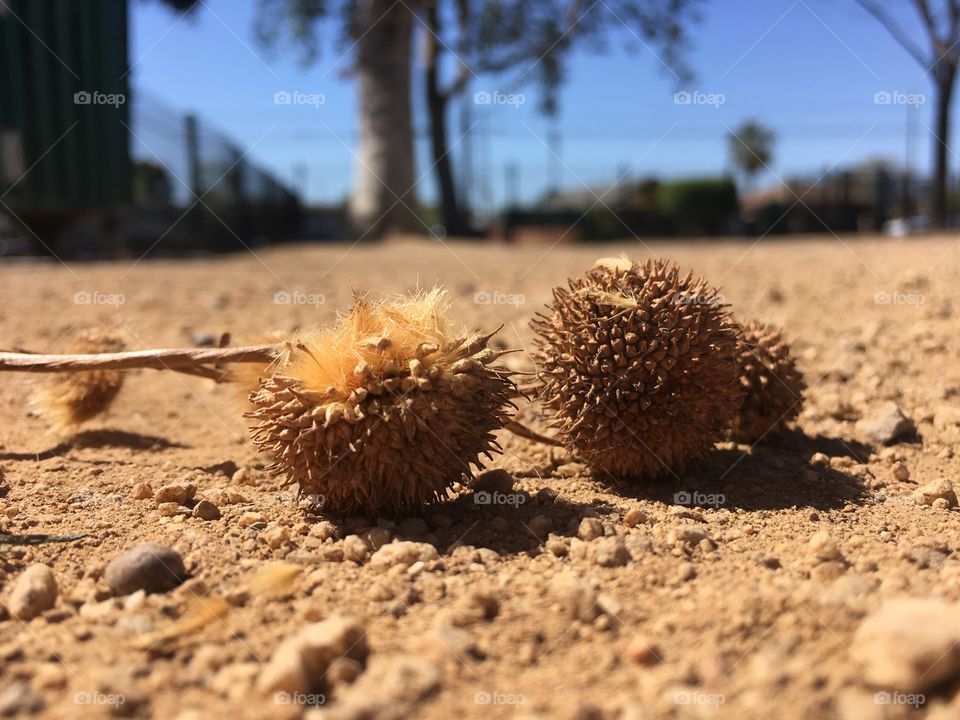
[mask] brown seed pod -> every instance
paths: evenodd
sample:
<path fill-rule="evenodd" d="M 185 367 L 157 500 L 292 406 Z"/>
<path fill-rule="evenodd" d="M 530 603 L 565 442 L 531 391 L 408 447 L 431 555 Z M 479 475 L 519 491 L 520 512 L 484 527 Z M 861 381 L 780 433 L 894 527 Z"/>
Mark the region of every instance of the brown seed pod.
<path fill-rule="evenodd" d="M 803 375 L 797 368 L 789 346 L 777 329 L 755 321 L 751 321 L 738 327 L 737 349 L 738 371 L 741 386 L 744 390 L 743 400 L 729 431 L 729 439 L 752 444 L 765 436 L 781 433 L 794 418 L 799 414 L 806 385 Z"/>
<path fill-rule="evenodd" d="M 586 275 L 569 281 L 569 289 L 555 288 L 548 315 L 538 315 L 532 325 L 538 336 L 536 358 L 542 384 L 538 395 L 555 415 L 555 425 L 569 448 L 593 466 L 616 476 L 650 480 L 669 472 L 679 473 L 709 452 L 722 439 L 741 400 L 736 381 L 735 329 L 721 298 L 701 277 L 681 276 L 675 264 L 653 259 L 640 264 L 622 258 L 600 259 Z"/>
<path fill-rule="evenodd" d="M 44 379 L 35 392 L 32 403 L 53 428 L 62 431 L 70 430 L 106 411 L 119 393 L 124 381 L 124 372 L 119 370 L 90 370 L 52 375 Z M 119 352 L 125 350 L 125 344 L 119 336 L 103 329 L 90 329 L 80 332 L 73 340 L 69 349 L 75 353 L 100 353 Z"/>
<path fill-rule="evenodd" d="M 444 319 L 445 295 L 437 290 L 409 300 L 375 305 L 361 300 L 331 329 L 294 341 L 272 376 L 261 380 L 259 389 L 251 395 L 254 439 L 260 449 L 273 455 L 272 471 L 299 485 L 300 494 L 320 495 L 325 509 L 343 513 L 362 511 L 372 514 L 416 509 L 446 497 L 452 485 L 481 465 L 480 456 L 500 451 L 492 433 L 508 422 L 507 408 L 515 391 L 509 370 L 492 364 L 501 354 L 485 348 L 490 336 L 457 337 Z"/>

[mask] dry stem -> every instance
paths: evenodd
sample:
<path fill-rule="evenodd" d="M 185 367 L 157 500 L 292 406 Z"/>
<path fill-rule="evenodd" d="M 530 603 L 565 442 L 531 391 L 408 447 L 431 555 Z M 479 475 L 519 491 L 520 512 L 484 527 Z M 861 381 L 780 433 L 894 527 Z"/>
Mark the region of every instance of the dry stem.
<path fill-rule="evenodd" d="M 152 369 L 161 370 L 174 370 L 219 379 L 224 373 L 211 366 L 234 363 L 271 363 L 283 346 L 275 344 L 228 348 L 194 348 L 160 349 L 106 353 L 82 354 L 44 354 L 0 352 L 0 372 L 71 372 L 95 370 Z"/>
<path fill-rule="evenodd" d="M 235 363 L 272 363 L 286 346 L 281 343 L 243 347 L 158 349 L 109 353 L 79 354 L 38 354 L 23 352 L 0 352 L 0 372 L 23 372 L 44 373 L 141 369 L 170 370 L 221 381 L 227 372 L 220 366 Z M 560 445 L 556 440 L 539 434 L 515 421 L 511 421 L 505 426 L 507 430 L 532 441 L 553 445 Z"/>

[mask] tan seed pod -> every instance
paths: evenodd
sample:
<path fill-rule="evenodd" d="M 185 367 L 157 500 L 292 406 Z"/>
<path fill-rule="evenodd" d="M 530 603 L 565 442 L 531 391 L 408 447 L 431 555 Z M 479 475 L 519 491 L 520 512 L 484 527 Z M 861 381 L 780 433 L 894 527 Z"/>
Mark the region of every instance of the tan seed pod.
<path fill-rule="evenodd" d="M 744 391 L 743 400 L 729 431 L 729 439 L 752 444 L 764 437 L 781 433 L 799 414 L 806 385 L 803 375 L 797 367 L 789 346 L 777 329 L 755 321 L 751 321 L 738 327 L 737 352 L 739 382 Z"/>
<path fill-rule="evenodd" d="M 119 370 L 93 370 L 56 374 L 42 379 L 33 396 L 33 405 L 55 430 L 69 431 L 105 412 L 116 398 L 123 384 L 125 374 Z M 123 351 L 126 345 L 118 335 L 102 329 L 88 329 L 77 334 L 70 346 L 71 353 L 106 353 Z"/>
<path fill-rule="evenodd" d="M 741 400 L 736 380 L 735 329 L 721 298 L 703 279 L 681 274 L 674 264 L 659 259 L 635 263 L 619 258 L 599 261 L 586 275 L 569 281 L 569 288 L 556 288 L 547 315 L 539 314 L 532 324 L 537 334 L 535 357 L 541 381 L 538 395 L 555 416 L 554 424 L 568 448 L 596 468 L 618 477 L 654 479 L 670 472 L 678 473 L 707 454 L 724 435 Z"/>
<path fill-rule="evenodd" d="M 333 328 L 295 340 L 270 377 L 263 378 L 251 397 L 254 440 L 261 450 L 273 455 L 271 471 L 298 485 L 301 495 L 320 495 L 325 509 L 341 513 L 361 511 L 371 514 L 414 510 L 446 497 L 453 484 L 482 466 L 480 458 L 500 450 L 492 434 L 508 421 L 507 409 L 516 390 L 507 369 L 493 364 L 500 355 L 485 349 L 490 336 L 455 334 L 443 316 L 447 305 L 443 291 L 436 290 L 408 300 L 373 305 L 361 299 Z"/>

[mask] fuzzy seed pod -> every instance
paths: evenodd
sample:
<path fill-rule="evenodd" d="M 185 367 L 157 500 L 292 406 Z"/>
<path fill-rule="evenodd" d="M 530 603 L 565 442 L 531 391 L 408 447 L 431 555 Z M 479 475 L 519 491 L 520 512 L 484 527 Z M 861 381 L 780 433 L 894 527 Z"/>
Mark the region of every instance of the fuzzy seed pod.
<path fill-rule="evenodd" d="M 261 380 L 259 389 L 251 395 L 254 440 L 261 450 L 273 454 L 272 471 L 299 485 L 300 495 L 320 495 L 325 509 L 341 513 L 361 511 L 371 514 L 414 510 L 446 497 L 451 486 L 481 466 L 480 456 L 500 451 L 492 432 L 503 427 L 515 388 L 507 369 L 493 364 L 500 354 L 486 348 L 489 336 L 457 337 L 442 317 L 445 306 L 444 294 L 437 290 L 407 301 L 373 305 L 361 300 L 331 329 L 293 342 L 272 376 Z"/>
<path fill-rule="evenodd" d="M 778 330 L 755 321 L 751 321 L 740 326 L 738 330 L 737 347 L 738 369 L 740 384 L 744 390 L 743 401 L 729 431 L 729 439 L 752 444 L 765 436 L 782 432 L 790 421 L 796 418 L 800 411 L 806 384 L 802 374 L 797 368 L 789 347 Z"/>
<path fill-rule="evenodd" d="M 724 435 L 739 404 L 741 394 L 736 384 L 735 329 L 719 295 L 702 279 L 681 275 L 674 264 L 660 260 L 635 263 L 624 258 L 600 259 L 586 275 L 569 281 L 569 289 L 555 288 L 548 315 L 538 315 L 532 325 L 537 334 L 536 357 L 542 384 L 538 395 L 555 416 L 554 424 L 568 447 L 594 467 L 615 476 L 650 480 L 671 472 L 678 473 L 707 454 Z"/>
<path fill-rule="evenodd" d="M 119 370 L 93 370 L 58 374 L 43 379 L 33 396 L 33 403 L 40 415 L 46 418 L 52 428 L 62 431 L 68 431 L 106 411 L 118 394 L 124 382 L 124 372 Z M 125 344 L 120 337 L 102 329 L 90 329 L 77 334 L 70 346 L 70 352 L 81 354 L 120 352 L 125 349 Z"/>

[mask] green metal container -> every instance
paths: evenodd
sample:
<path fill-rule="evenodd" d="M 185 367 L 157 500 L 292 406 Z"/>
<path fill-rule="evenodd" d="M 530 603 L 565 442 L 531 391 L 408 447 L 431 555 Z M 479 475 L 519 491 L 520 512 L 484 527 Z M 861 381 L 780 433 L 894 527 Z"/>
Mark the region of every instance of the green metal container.
<path fill-rule="evenodd" d="M 6 0 L 0 7 L 0 203 L 32 225 L 60 222 L 75 214 L 116 207 L 129 200 L 131 189 L 129 122 L 128 0 Z"/>

